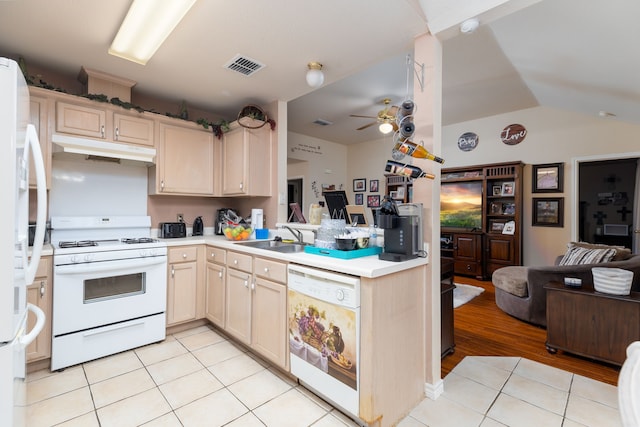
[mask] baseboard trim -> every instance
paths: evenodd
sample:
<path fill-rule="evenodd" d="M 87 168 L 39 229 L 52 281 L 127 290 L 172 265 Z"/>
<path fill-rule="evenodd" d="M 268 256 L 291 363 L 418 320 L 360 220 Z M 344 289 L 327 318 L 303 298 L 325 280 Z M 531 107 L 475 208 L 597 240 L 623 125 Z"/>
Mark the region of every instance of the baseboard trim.
<path fill-rule="evenodd" d="M 425 383 L 425 391 L 426 397 L 432 400 L 436 400 L 444 391 L 444 381 L 440 378 L 435 384 Z"/>

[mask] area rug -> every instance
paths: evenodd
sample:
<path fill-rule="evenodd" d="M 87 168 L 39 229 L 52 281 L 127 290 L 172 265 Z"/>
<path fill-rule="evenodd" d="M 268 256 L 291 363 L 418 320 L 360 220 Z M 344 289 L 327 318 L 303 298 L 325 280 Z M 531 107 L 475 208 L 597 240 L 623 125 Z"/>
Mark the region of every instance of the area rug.
<path fill-rule="evenodd" d="M 455 309 L 466 303 L 470 301 L 477 296 L 484 292 L 484 288 L 468 285 L 455 283 L 455 288 L 453 292 L 453 299 L 454 297 L 453 306 Z"/>

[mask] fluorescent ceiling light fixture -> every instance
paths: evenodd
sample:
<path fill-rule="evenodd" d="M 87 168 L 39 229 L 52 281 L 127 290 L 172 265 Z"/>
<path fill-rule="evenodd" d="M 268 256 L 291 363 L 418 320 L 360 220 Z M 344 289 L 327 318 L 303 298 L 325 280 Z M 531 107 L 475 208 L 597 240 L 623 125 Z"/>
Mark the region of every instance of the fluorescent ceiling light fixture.
<path fill-rule="evenodd" d="M 384 134 L 388 134 L 389 133 L 393 130 L 393 126 L 392 124 L 388 122 L 384 122 L 379 125 L 379 131 Z"/>
<path fill-rule="evenodd" d="M 113 42 L 107 53 L 139 64 L 145 65 L 197 0 L 134 0 Z"/>

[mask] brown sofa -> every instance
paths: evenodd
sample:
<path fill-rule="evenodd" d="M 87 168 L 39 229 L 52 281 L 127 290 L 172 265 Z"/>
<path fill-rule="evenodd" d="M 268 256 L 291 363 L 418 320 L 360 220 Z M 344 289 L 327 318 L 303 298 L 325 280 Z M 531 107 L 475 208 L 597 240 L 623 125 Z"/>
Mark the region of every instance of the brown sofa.
<path fill-rule="evenodd" d="M 623 260 L 592 264 L 568 265 L 558 265 L 563 256 L 558 257 L 554 266 L 542 266 L 530 267 L 520 266 L 506 267 L 496 270 L 491 278 L 495 288 L 495 295 L 496 305 L 506 313 L 521 320 L 540 326 L 546 327 L 546 293 L 544 289 L 545 284 L 552 281 L 563 282 L 565 277 L 581 278 L 583 287 L 593 288 L 593 280 L 591 268 L 595 266 L 600 267 L 620 268 L 633 271 L 634 275 L 632 286 L 632 291 L 640 291 L 640 253 Z"/>

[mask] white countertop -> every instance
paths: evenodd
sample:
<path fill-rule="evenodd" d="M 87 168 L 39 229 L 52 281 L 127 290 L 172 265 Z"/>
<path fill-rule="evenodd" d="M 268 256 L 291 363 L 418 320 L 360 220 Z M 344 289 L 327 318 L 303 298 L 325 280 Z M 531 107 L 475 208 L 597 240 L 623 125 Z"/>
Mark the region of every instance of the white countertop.
<path fill-rule="evenodd" d="M 281 253 L 264 249 L 253 248 L 237 244 L 220 235 L 205 235 L 192 237 L 168 239 L 159 239 L 169 247 L 200 244 L 206 244 L 240 252 L 267 257 L 298 264 L 362 277 L 375 278 L 427 264 L 429 258 L 416 258 L 408 261 L 398 262 L 380 260 L 377 255 L 351 259 L 343 259 L 303 252 L 293 253 Z"/>

